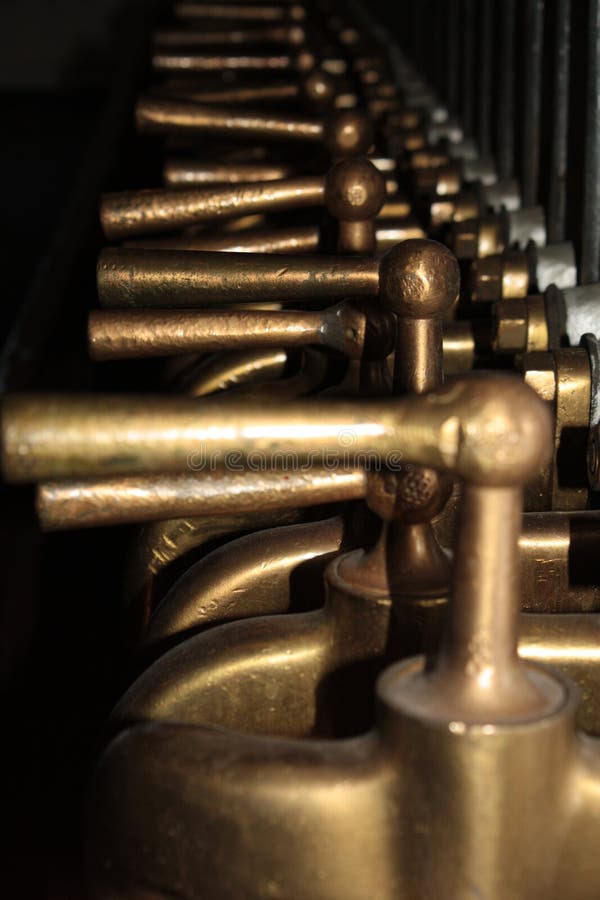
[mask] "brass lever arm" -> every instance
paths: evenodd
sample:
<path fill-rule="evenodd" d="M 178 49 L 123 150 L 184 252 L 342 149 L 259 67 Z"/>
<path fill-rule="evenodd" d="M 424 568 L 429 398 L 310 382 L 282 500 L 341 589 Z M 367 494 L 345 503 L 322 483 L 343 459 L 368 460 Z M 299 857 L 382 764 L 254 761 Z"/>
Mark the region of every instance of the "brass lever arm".
<path fill-rule="evenodd" d="M 4 399 L 2 426 L 2 468 L 7 481 L 20 482 L 54 479 L 189 471 L 191 453 L 206 451 L 217 464 L 234 451 L 242 466 L 251 455 L 261 454 L 266 463 L 291 452 L 302 462 L 344 458 L 351 466 L 356 460 L 393 458 L 446 471 L 477 485 L 520 485 L 534 475 L 547 459 L 551 445 L 550 416 L 545 404 L 518 377 L 475 375 L 427 394 L 386 401 L 336 402 L 298 402 L 284 409 L 253 403 L 221 403 L 184 397 L 160 397 L 15 395 Z"/>
<path fill-rule="evenodd" d="M 232 311 L 108 310 L 91 312 L 88 324 L 89 351 L 92 358 L 102 360 L 165 356 L 233 349 L 304 346 L 318 344 L 337 350 L 350 358 L 360 359 L 365 348 L 367 312 L 346 302 L 321 311 Z M 369 309 L 370 331 L 381 337 L 378 358 L 385 358 L 393 348 L 391 319 Z"/>
<path fill-rule="evenodd" d="M 239 185 L 190 189 L 185 190 L 164 188 L 128 191 L 105 194 L 100 202 L 100 217 L 105 236 L 111 241 L 182 228 L 194 224 L 200 224 L 250 214 L 303 208 L 323 204 L 325 179 L 321 176 L 303 176 L 293 178 Z"/>

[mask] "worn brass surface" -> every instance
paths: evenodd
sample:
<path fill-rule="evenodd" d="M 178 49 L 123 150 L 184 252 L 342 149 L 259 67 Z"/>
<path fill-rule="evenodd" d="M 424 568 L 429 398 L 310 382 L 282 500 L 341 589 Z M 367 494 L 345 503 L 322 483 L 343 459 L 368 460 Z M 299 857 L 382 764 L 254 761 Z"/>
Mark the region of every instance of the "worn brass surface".
<path fill-rule="evenodd" d="M 100 216 L 104 233 L 109 240 L 119 240 L 146 234 L 158 233 L 197 224 L 262 212 L 301 208 L 322 204 L 324 195 L 324 183 L 321 177 L 304 176 L 300 178 L 281 179 L 256 184 L 187 190 L 152 189 L 103 195 L 100 207 Z"/>
<path fill-rule="evenodd" d="M 132 640 L 136 639 L 146 625 L 157 601 L 157 583 L 172 564 L 185 555 L 201 551 L 203 547 L 218 538 L 228 535 L 238 535 L 250 528 L 258 530 L 280 525 L 286 526 L 297 523 L 300 517 L 298 510 L 289 510 L 264 513 L 254 510 L 251 516 L 241 515 L 179 518 L 152 522 L 140 527 L 133 544 L 132 553 L 124 579 L 124 594 L 128 626 Z M 318 541 L 318 528 L 314 539 Z"/>
<path fill-rule="evenodd" d="M 269 163 L 238 164 L 230 163 L 215 163 L 207 161 L 179 160 L 170 159 L 166 162 L 163 171 L 163 177 L 166 185 L 172 187 L 192 187 L 220 184 L 230 184 L 259 182 L 283 179 L 292 175 L 292 170 L 289 165 Z"/>
<path fill-rule="evenodd" d="M 42 527 L 48 531 L 60 529 L 131 523 L 192 516 L 247 514 L 259 508 L 263 512 L 363 498 L 366 491 L 366 472 L 360 468 L 352 468 L 341 471 L 321 470 L 313 467 L 303 472 L 250 472 L 235 474 L 235 458 L 231 456 L 228 473 L 202 472 L 176 476 L 160 475 L 149 478 L 124 478 L 99 482 L 69 482 L 47 483 L 39 487 L 37 509 Z M 196 463 L 191 459 L 190 468 L 210 465 L 198 456 Z"/>
<path fill-rule="evenodd" d="M 422 396 L 409 396 L 391 401 L 332 402 L 320 401 L 294 403 L 285 410 L 251 402 L 227 405 L 228 423 L 215 420 L 216 401 L 181 397 L 155 397 L 26 395 L 6 396 L 2 412 L 2 466 L 5 479 L 15 482 L 68 477 L 96 477 L 166 471 L 185 472 L 189 465 L 189 454 L 204 448 L 214 454 L 215 463 L 232 451 L 239 451 L 241 464 L 252 452 L 264 453 L 267 461 L 275 454 L 294 450 L 300 460 L 338 453 L 346 432 L 355 438 L 347 452 L 349 461 L 364 453 L 402 453 L 406 462 L 422 461 L 423 465 L 446 469 L 455 476 L 501 484 L 520 477 L 525 470 L 530 479 L 547 459 L 549 419 L 547 407 L 515 377 L 474 375 Z M 508 425 L 511 404 L 519 404 L 518 413 Z M 523 452 L 523 445 L 531 444 L 530 457 Z"/>

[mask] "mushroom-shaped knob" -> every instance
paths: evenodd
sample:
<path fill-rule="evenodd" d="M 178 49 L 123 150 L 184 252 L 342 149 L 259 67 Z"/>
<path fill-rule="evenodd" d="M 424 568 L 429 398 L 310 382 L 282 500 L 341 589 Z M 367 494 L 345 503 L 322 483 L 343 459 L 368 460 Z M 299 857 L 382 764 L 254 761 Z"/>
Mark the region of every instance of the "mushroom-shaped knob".
<path fill-rule="evenodd" d="M 385 178 L 369 160 L 363 157 L 344 159 L 334 164 L 327 174 L 325 181 L 325 204 L 329 213 L 339 221 L 354 222 L 374 219 L 382 208 L 386 195 Z"/>
<path fill-rule="evenodd" d="M 421 239 L 411 239 L 396 245 L 383 256 L 380 262 L 380 297 L 388 309 L 402 318 L 424 319 L 442 317 L 452 306 L 458 297 L 460 282 L 458 263 L 452 253 L 439 242 Z"/>
<path fill-rule="evenodd" d="M 373 127 L 368 117 L 363 113 L 357 110 L 341 110 L 332 114 L 325 123 L 324 130 L 324 140 L 326 148 L 334 158 L 353 156 L 367 153 L 374 141 Z"/>

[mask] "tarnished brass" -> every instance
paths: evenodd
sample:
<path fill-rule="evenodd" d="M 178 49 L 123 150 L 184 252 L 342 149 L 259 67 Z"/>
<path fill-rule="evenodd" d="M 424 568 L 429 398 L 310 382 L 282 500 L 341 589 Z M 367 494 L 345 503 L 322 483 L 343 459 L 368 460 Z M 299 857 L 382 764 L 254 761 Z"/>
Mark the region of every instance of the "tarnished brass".
<path fill-rule="evenodd" d="M 221 72 L 230 70 L 246 72 L 267 71 L 267 72 L 294 71 L 305 72 L 314 66 L 316 61 L 313 55 L 305 51 L 295 54 L 249 55 L 202 54 L 185 51 L 169 50 L 165 49 L 155 51 L 152 58 L 152 66 L 155 72 L 161 73 L 184 72 L 196 73 L 201 72 Z"/>
<path fill-rule="evenodd" d="M 248 514 L 260 507 L 261 512 L 302 507 L 362 498 L 366 492 L 366 472 L 358 467 L 337 471 L 312 467 L 309 471 L 281 473 L 271 471 L 234 474 L 230 469 L 234 462 L 233 456 L 227 474 L 202 471 L 201 475 L 159 475 L 149 478 L 124 478 L 101 482 L 61 482 L 44 484 L 38 491 L 37 509 L 42 527 L 48 531 L 63 529 L 129 523 L 196 516 Z M 201 458 L 199 454 L 195 464 L 200 468 Z M 208 466 L 208 461 L 202 459 L 203 467 Z"/>

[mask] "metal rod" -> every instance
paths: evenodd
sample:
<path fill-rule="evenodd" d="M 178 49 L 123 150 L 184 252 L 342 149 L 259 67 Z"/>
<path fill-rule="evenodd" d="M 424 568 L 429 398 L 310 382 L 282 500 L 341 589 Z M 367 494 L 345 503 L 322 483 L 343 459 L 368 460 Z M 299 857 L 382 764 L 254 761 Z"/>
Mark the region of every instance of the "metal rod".
<path fill-rule="evenodd" d="M 257 44 L 287 44 L 298 45 L 302 43 L 306 36 L 303 28 L 297 25 L 283 26 L 239 28 L 223 30 L 210 30 L 204 31 L 197 29 L 160 29 L 152 36 L 156 47 L 194 47 Z"/>
<path fill-rule="evenodd" d="M 309 471 L 251 471 L 240 473 L 235 471 L 235 455 L 231 456 L 229 472 L 210 471 L 210 459 L 201 472 L 201 460 L 198 456 L 196 474 L 160 475 L 87 482 L 53 482 L 40 485 L 37 496 L 37 511 L 43 531 L 125 524 L 192 516 L 219 516 L 254 512 L 259 508 L 263 512 L 359 499 L 365 496 L 368 476 L 364 468 L 351 467 L 338 470 L 311 467 Z"/>
<path fill-rule="evenodd" d="M 478 85 L 478 102 L 477 133 L 479 148 L 482 157 L 491 154 L 492 87 L 493 42 L 492 37 L 492 0 L 480 0 L 479 4 L 480 26 L 480 37 L 478 51 L 477 81 Z"/>
<path fill-rule="evenodd" d="M 256 213 L 303 208 L 322 204 L 324 197 L 324 178 L 319 176 L 302 177 L 234 186 L 186 190 L 156 189 L 112 193 L 103 195 L 100 204 L 100 218 L 105 236 L 110 240 L 118 240 L 179 229 L 187 226 L 237 217 Z"/>
<path fill-rule="evenodd" d="M 550 168 L 550 178 L 547 221 L 548 229 L 548 239 L 551 244 L 565 241 L 565 226 L 567 195 L 567 168 L 569 111 L 571 14 L 571 0 L 556 0 L 556 28 L 554 41 L 553 87 L 552 107 L 553 115 Z"/>
<path fill-rule="evenodd" d="M 589 0 L 588 39 L 588 74 L 586 108 L 583 209 L 582 230 L 581 280 L 584 284 L 598 281 L 600 277 L 600 0 Z"/>
<path fill-rule="evenodd" d="M 185 133 L 204 134 L 265 139 L 298 140 L 317 142 L 322 140 L 324 131 L 322 120 L 314 118 L 259 114 L 249 112 L 229 110 L 219 110 L 209 106 L 205 107 L 194 102 L 146 96 L 138 101 L 135 112 L 137 130 L 142 133 L 162 134 Z"/>
<path fill-rule="evenodd" d="M 302 300 L 330 303 L 338 299 L 376 296 L 379 288 L 379 265 L 376 260 L 360 257 L 292 256 L 217 252 L 154 250 L 136 250 L 124 248 L 107 248 L 100 254 L 97 273 L 98 291 L 101 304 L 110 307 L 129 307 L 142 306 L 163 308 L 190 307 L 239 301 L 256 302 L 275 300 L 290 304 Z"/>
<path fill-rule="evenodd" d="M 228 402 L 192 397 L 25 395 L 7 396 L 2 403 L 2 460 L 3 477 L 12 482 L 123 476 L 162 472 L 187 473 L 209 453 L 212 465 L 224 465 L 234 451 L 240 467 L 259 457 L 266 467 L 291 454 L 297 465 L 305 463 L 328 466 L 333 459 L 352 466 L 368 459 L 390 466 L 414 463 L 442 470 L 475 484 L 500 486 L 521 485 L 533 477 L 552 451 L 551 417 L 546 404 L 517 377 L 485 374 L 454 381 L 450 388 L 384 401 L 342 401 L 310 400 L 277 407 L 261 402 Z"/>
<path fill-rule="evenodd" d="M 288 347 L 320 344 L 336 349 L 352 358 L 360 358 L 365 331 L 365 313 L 345 303 L 317 312 L 280 310 L 265 312 L 255 310 L 245 311 L 195 311 L 141 310 L 95 311 L 90 314 L 88 329 L 89 348 L 92 358 L 100 360 L 153 357 L 251 348 Z"/>
<path fill-rule="evenodd" d="M 188 73 L 234 71 L 244 72 L 251 71 L 271 72 L 278 71 L 294 71 L 296 67 L 296 61 L 294 57 L 288 54 L 264 56 L 240 55 L 217 55 L 193 54 L 189 52 L 163 51 L 156 51 L 152 57 L 152 67 L 156 73 L 166 73 L 181 72 Z"/>
<path fill-rule="evenodd" d="M 538 202 L 539 192 L 539 175 L 541 140 L 541 104 L 543 41 L 544 0 L 525 0 L 525 31 L 524 56 L 522 142 L 521 169 L 523 200 L 524 206 L 533 206 Z"/>
<path fill-rule="evenodd" d="M 500 179 L 508 179 L 513 176 L 514 168 L 514 139 L 515 75 L 514 71 L 515 63 L 515 0 L 504 0 L 499 4 L 500 18 L 500 44 L 501 50 L 500 61 L 497 130 L 496 140 L 497 144 L 497 152 L 498 171 Z"/>

